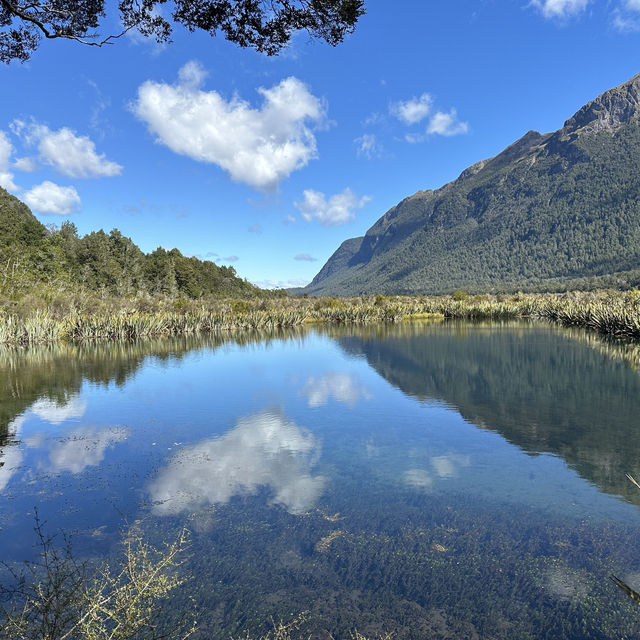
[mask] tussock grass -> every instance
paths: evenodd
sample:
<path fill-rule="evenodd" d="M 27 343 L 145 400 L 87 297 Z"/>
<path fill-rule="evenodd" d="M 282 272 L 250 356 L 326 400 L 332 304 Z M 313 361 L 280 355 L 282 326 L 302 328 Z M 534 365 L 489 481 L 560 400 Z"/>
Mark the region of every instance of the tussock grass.
<path fill-rule="evenodd" d="M 529 294 L 462 296 L 458 293 L 450 296 L 363 296 L 355 298 L 307 298 L 301 297 L 212 300 L 205 303 L 182 299 L 116 298 L 93 300 L 86 297 L 57 298 L 49 303 L 34 299 L 24 300 L 19 304 L 0 304 L 0 343 L 8 345 L 30 345 L 66 340 L 121 340 L 239 330 L 258 330 L 294 327 L 309 323 L 320 323 L 330 325 L 364 325 L 372 323 L 397 323 L 404 320 L 421 318 L 500 319 L 534 318 L 547 320 L 567 326 L 585 327 L 603 334 L 617 337 L 640 338 L 640 292 L 599 291 L 556 294 Z"/>

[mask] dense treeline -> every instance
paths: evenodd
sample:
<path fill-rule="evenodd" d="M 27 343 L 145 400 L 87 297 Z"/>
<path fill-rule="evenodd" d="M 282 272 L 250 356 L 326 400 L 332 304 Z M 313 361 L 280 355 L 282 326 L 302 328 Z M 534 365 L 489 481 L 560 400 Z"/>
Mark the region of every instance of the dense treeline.
<path fill-rule="evenodd" d="M 593 101 L 595 111 L 582 110 L 553 135 L 530 132 L 499 155 L 470 167 L 456 180 L 435 191 L 418 192 L 387 212 L 363 237 L 345 241 L 304 292 L 317 295 L 404 294 L 440 294 L 462 289 L 472 292 L 549 291 L 609 287 L 635 287 L 640 281 L 640 111 L 628 96 L 640 97 L 640 76 Z M 614 106 L 629 107 L 624 118 L 619 119 Z"/>
<path fill-rule="evenodd" d="M 54 225 L 47 228 L 36 219 L 25 205 L 0 188 L 0 294 L 14 299 L 37 289 L 45 294 L 82 289 L 103 295 L 130 296 L 144 293 L 154 296 L 182 297 L 195 299 L 212 296 L 254 296 L 259 290 L 237 276 L 233 267 L 185 256 L 177 249 L 166 250 L 161 247 L 148 254 L 143 253 L 135 243 L 115 228 L 108 234 L 101 230 L 79 237 L 75 224 L 69 221 L 63 222 L 59 228 Z"/>

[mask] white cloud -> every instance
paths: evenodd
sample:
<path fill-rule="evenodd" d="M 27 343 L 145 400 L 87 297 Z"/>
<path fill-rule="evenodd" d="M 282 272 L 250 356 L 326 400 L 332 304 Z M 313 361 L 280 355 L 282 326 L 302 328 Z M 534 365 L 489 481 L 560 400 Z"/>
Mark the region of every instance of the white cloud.
<path fill-rule="evenodd" d="M 444 136 L 451 136 L 468 133 L 468 123 L 457 120 L 457 113 L 455 109 L 451 109 L 450 113 L 439 112 L 435 113 L 431 118 L 427 127 L 427 134 L 436 134 Z"/>
<path fill-rule="evenodd" d="M 9 170 L 10 162 L 10 158 L 13 152 L 13 146 L 5 132 L 0 130 L 0 186 L 9 191 L 16 191 L 20 189 L 13 181 L 13 175 Z"/>
<path fill-rule="evenodd" d="M 303 253 L 295 255 L 293 260 L 300 261 L 304 261 L 313 262 L 318 260 L 309 254 Z"/>
<path fill-rule="evenodd" d="M 427 93 L 423 93 L 419 98 L 412 98 L 406 101 L 400 101 L 391 105 L 390 110 L 393 115 L 407 125 L 413 125 L 423 120 L 430 112 L 433 101 L 431 96 Z"/>
<path fill-rule="evenodd" d="M 42 419 L 52 424 L 59 424 L 67 420 L 80 417 L 85 413 L 87 404 L 86 400 L 77 395 L 71 395 L 64 404 L 59 404 L 50 400 L 45 398 L 39 399 L 29 408 L 32 412 Z"/>
<path fill-rule="evenodd" d="M 29 126 L 26 140 L 37 144 L 40 157 L 45 163 L 53 167 L 62 174 L 71 177 L 79 178 L 108 177 L 120 175 L 122 171 L 122 166 L 107 159 L 105 155 L 96 153 L 95 143 L 87 136 L 79 136 L 66 126 L 56 131 L 52 131 L 45 125 L 34 124 Z"/>
<path fill-rule="evenodd" d="M 362 136 L 355 139 L 354 142 L 357 147 L 357 154 L 359 157 L 363 156 L 369 159 L 380 156 L 382 153 L 382 146 L 378 141 L 374 134 L 363 134 Z"/>
<path fill-rule="evenodd" d="M 413 144 L 417 144 L 423 142 L 427 139 L 426 135 L 420 134 L 409 133 L 405 135 L 405 139 L 408 143 Z"/>
<path fill-rule="evenodd" d="M 126 439 L 128 433 L 126 429 L 121 427 L 113 427 L 100 430 L 89 427 L 81 427 L 66 432 L 63 439 L 52 446 L 49 456 L 49 460 L 54 471 L 68 471 L 72 473 L 79 473 L 89 466 L 95 466 L 101 463 L 104 458 L 107 449 Z"/>
<path fill-rule="evenodd" d="M 197 161 L 215 164 L 228 172 L 232 179 L 265 191 L 274 190 L 282 180 L 317 156 L 316 141 L 310 125 L 323 125 L 326 117 L 323 103 L 310 93 L 306 85 L 294 77 L 287 78 L 271 88 L 258 88 L 264 102 L 260 108 L 253 108 L 238 96 L 226 101 L 217 91 L 205 91 L 201 89 L 206 73 L 197 62 L 190 62 L 180 70 L 178 82 L 173 85 L 148 81 L 139 87 L 137 100 L 132 107 L 137 117 L 145 122 L 158 143 L 164 144 L 176 153 L 187 156 Z"/>
<path fill-rule="evenodd" d="M 262 487 L 269 487 L 272 493 L 272 503 L 282 505 L 289 513 L 302 514 L 311 509 L 324 490 L 325 480 L 322 476 L 311 476 L 311 469 L 320 452 L 320 448 L 313 434 L 276 413 L 264 412 L 239 420 L 235 427 L 221 437 L 208 439 L 192 446 L 185 447 L 172 458 L 149 488 L 155 512 L 162 515 L 168 515 L 197 510 L 210 505 L 225 504 L 234 496 L 254 495 Z"/>
<path fill-rule="evenodd" d="M 22 194 L 22 200 L 32 209 L 44 214 L 66 215 L 77 210 L 81 203 L 79 195 L 74 187 L 66 187 L 60 186 L 50 181 L 45 181 Z"/>
<path fill-rule="evenodd" d="M 318 379 L 309 376 L 301 393 L 307 397 L 309 407 L 316 407 L 325 405 L 331 397 L 340 402 L 349 406 L 353 406 L 361 399 L 369 399 L 373 396 L 361 385 L 357 376 L 339 372 L 330 372 Z"/>
<path fill-rule="evenodd" d="M 361 208 L 372 199 L 367 196 L 358 198 L 349 188 L 345 188 L 343 192 L 330 196 L 328 201 L 323 193 L 309 189 L 303 192 L 304 198 L 303 202 L 294 202 L 294 206 L 298 209 L 307 222 L 317 219 L 324 226 L 336 226 L 345 224 L 354 220 L 356 210 Z"/>
<path fill-rule="evenodd" d="M 591 0 L 532 0 L 532 4 L 539 9 L 545 18 L 566 18 L 578 14 L 586 8 Z"/>
<path fill-rule="evenodd" d="M 15 160 L 13 164 L 13 167 L 20 171 L 27 172 L 33 172 L 37 170 L 37 165 L 34 159 L 29 157 L 22 157 Z"/>
<path fill-rule="evenodd" d="M 640 12 L 640 0 L 627 0 L 618 7 L 614 9 L 612 16 L 612 23 L 614 28 L 622 32 L 635 32 L 640 31 L 640 18 L 637 13 Z"/>
<path fill-rule="evenodd" d="M 303 287 L 310 283 L 309 279 L 294 278 L 287 280 L 282 280 L 268 279 L 257 281 L 252 281 L 251 283 L 256 286 L 263 289 L 282 289 Z"/>

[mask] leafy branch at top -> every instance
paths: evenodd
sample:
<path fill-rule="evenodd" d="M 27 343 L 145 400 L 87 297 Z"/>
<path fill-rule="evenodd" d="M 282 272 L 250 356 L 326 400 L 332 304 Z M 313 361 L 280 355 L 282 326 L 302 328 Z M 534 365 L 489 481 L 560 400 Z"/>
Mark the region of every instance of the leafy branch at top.
<path fill-rule="evenodd" d="M 119 0 L 118 6 L 119 20 L 122 28 L 113 34 L 101 35 L 97 32 L 101 19 L 106 17 L 105 0 L 0 0 L 0 61 L 8 63 L 14 60 L 27 61 L 43 38 L 73 40 L 86 45 L 101 46 L 111 43 L 132 29 L 161 43 L 170 41 L 174 24 L 180 24 L 191 32 L 202 30 L 214 36 L 220 31 L 229 42 L 271 55 L 277 54 L 289 43 L 292 33 L 299 30 L 305 30 L 311 37 L 321 39 L 334 46 L 342 42 L 346 34 L 351 33 L 364 10 L 364 0 L 217 0 L 172 0 L 170 19 L 165 18 L 167 0 Z"/>

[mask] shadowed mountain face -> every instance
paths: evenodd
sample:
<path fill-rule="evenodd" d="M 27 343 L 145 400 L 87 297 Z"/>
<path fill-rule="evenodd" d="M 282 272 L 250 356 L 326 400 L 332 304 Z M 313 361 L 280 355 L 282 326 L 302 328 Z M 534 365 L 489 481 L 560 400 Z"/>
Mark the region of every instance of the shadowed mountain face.
<path fill-rule="evenodd" d="M 373 340 L 354 335 L 337 339 L 347 353 L 365 357 L 370 365 L 387 380 L 405 393 L 423 401 L 443 402 L 455 409 L 469 422 L 498 433 L 511 443 L 530 453 L 551 453 L 560 456 L 583 477 L 597 485 L 604 492 L 622 495 L 640 505 L 640 495 L 625 479 L 625 472 L 640 473 L 640 437 L 638 433 L 638 399 L 640 395 L 640 373 L 623 360 L 605 353 L 606 344 L 581 332 L 570 333 L 550 327 L 503 327 L 448 323 L 440 326 L 390 329 Z"/>
<path fill-rule="evenodd" d="M 610 90 L 580 109 L 560 130 L 546 135 L 531 131 L 494 158 L 482 161 L 465 170 L 458 179 L 434 191 L 421 191 L 404 200 L 384 214 L 362 237 L 346 240 L 303 292 L 311 294 L 334 295 L 355 295 L 363 293 L 407 294 L 449 292 L 458 288 L 474 291 L 501 289 L 553 290 L 558 288 L 640 282 L 640 74 L 623 85 Z"/>

